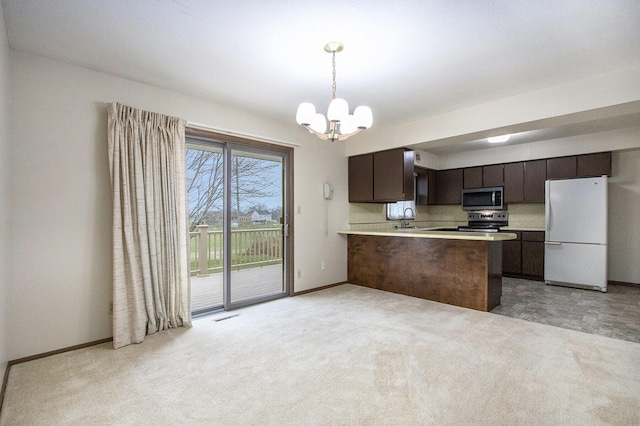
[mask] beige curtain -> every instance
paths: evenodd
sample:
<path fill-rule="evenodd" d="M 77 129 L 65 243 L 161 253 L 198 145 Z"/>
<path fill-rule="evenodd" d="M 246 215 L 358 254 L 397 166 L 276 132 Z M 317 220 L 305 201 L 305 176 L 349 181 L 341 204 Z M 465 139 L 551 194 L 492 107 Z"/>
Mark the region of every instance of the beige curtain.
<path fill-rule="evenodd" d="M 108 105 L 108 143 L 113 196 L 113 343 L 116 348 L 143 341 L 145 335 L 171 328 L 191 325 L 189 297 L 187 214 L 186 201 L 185 120 L 140 110 L 116 103 Z"/>

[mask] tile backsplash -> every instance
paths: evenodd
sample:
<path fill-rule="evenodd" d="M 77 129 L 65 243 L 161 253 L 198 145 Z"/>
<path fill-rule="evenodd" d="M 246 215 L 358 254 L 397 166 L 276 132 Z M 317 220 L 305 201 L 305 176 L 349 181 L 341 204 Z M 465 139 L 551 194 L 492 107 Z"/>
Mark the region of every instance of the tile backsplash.
<path fill-rule="evenodd" d="M 412 221 L 412 225 L 420 227 L 458 226 L 467 224 L 467 213 L 455 204 L 446 206 L 416 206 L 416 219 Z M 386 220 L 386 204 L 364 203 L 349 203 L 349 221 L 351 230 L 366 229 L 380 229 L 391 228 L 399 224 L 398 220 L 392 221 Z M 545 214 L 544 203 L 529 203 L 527 204 L 512 204 L 506 207 L 509 214 L 509 228 L 544 229 L 545 221 Z"/>
<path fill-rule="evenodd" d="M 525 204 L 512 204 L 508 206 L 507 210 L 509 213 L 509 227 L 513 229 L 521 228 L 526 229 L 539 229 L 543 230 L 545 227 L 545 203 L 527 203 Z"/>

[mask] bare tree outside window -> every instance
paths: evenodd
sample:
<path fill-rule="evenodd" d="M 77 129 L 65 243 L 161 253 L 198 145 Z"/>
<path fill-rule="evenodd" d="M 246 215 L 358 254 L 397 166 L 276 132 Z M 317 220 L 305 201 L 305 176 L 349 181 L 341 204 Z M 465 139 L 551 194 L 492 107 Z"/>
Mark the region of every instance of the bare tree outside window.
<path fill-rule="evenodd" d="M 282 163 L 277 161 L 233 154 L 231 164 L 231 188 L 232 216 L 238 220 L 242 216 L 256 212 L 260 217 L 259 221 L 266 221 L 265 217 L 270 213 L 271 221 L 280 219 L 272 217 L 281 213 Z M 206 224 L 213 226 L 222 225 L 224 160 L 221 152 L 209 151 L 197 149 L 187 149 L 187 186 L 188 192 L 190 228 L 193 232 L 198 224 Z"/>

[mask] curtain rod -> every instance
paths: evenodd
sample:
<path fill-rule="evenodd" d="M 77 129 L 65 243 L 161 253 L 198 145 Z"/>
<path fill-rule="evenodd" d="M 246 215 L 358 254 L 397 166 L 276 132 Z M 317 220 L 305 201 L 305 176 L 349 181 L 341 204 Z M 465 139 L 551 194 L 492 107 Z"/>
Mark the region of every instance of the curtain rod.
<path fill-rule="evenodd" d="M 271 143 L 284 146 L 301 147 L 301 145 L 296 143 L 275 139 L 251 134 L 224 129 L 219 128 L 204 124 L 197 123 L 191 122 L 187 122 L 187 126 L 195 129 L 212 131 L 230 136 L 237 136 L 241 137 L 250 138 L 257 141 Z"/>

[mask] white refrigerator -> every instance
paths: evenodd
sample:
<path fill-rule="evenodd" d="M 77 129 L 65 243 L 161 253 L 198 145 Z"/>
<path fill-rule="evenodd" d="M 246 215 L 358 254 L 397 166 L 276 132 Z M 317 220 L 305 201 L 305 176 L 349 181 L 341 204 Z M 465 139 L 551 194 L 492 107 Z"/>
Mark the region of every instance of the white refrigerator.
<path fill-rule="evenodd" d="M 555 180 L 548 180 L 545 184 L 545 241 L 544 278 L 546 283 L 594 290 L 607 291 L 607 175 L 603 177 Z"/>

